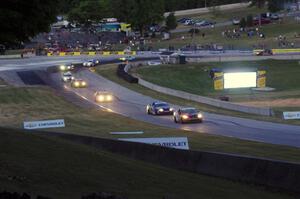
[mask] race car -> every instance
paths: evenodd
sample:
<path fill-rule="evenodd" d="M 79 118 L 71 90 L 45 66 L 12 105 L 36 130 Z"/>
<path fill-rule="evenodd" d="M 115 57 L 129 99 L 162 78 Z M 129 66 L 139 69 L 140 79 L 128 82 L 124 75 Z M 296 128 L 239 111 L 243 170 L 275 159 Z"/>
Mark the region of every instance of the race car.
<path fill-rule="evenodd" d="M 128 55 L 129 56 L 121 57 L 118 59 L 121 61 L 131 61 L 135 60 L 135 57 Z"/>
<path fill-rule="evenodd" d="M 273 53 L 271 49 L 265 49 L 261 50 L 257 50 L 255 53 L 256 56 L 268 56 L 273 55 Z"/>
<path fill-rule="evenodd" d="M 74 88 L 86 88 L 87 86 L 87 82 L 81 79 L 76 79 L 71 82 L 71 86 Z"/>
<path fill-rule="evenodd" d="M 114 97 L 112 93 L 105 91 L 96 91 L 94 97 L 95 95 L 95 101 L 98 102 L 112 102 L 114 99 Z"/>
<path fill-rule="evenodd" d="M 149 103 L 146 107 L 146 110 L 147 114 L 158 115 L 172 115 L 174 110 L 175 109 L 171 108 L 169 104 L 165 102 L 154 102 L 150 104 Z"/>
<path fill-rule="evenodd" d="M 59 66 L 60 71 L 69 71 L 74 70 L 74 66 L 75 68 L 74 64 L 63 64 Z"/>
<path fill-rule="evenodd" d="M 100 63 L 100 60 L 98 59 L 93 59 L 83 62 L 83 66 L 88 67 L 93 67 Z"/>
<path fill-rule="evenodd" d="M 70 82 L 75 79 L 74 78 L 74 77 L 70 71 L 66 72 L 65 71 L 62 75 L 62 81 L 65 82 Z"/>
<path fill-rule="evenodd" d="M 200 124 L 203 120 L 203 116 L 202 113 L 200 113 L 197 109 L 193 108 L 181 108 L 176 111 L 175 111 L 173 115 L 174 121 L 176 123 L 181 122 L 179 123 L 192 122 L 200 122 Z"/>

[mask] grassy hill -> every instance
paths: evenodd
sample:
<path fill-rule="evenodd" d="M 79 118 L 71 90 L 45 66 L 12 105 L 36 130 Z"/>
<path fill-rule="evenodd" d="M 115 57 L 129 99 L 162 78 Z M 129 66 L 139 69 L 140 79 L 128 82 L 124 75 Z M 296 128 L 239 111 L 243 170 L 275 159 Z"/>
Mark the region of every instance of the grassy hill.
<path fill-rule="evenodd" d="M 38 194 L 54 198 L 79 198 L 83 194 L 101 191 L 126 196 L 131 199 L 144 199 L 162 198 L 164 194 L 174 199 L 190 198 L 188 199 L 209 198 L 219 199 L 246 198 L 282 199 L 294 197 L 278 193 L 270 193 L 261 188 L 247 185 L 240 184 L 216 178 L 210 177 L 169 169 L 120 156 L 111 153 L 53 138 L 17 131 L 4 129 L 0 129 L 0 190 L 24 192 L 34 195 Z"/>

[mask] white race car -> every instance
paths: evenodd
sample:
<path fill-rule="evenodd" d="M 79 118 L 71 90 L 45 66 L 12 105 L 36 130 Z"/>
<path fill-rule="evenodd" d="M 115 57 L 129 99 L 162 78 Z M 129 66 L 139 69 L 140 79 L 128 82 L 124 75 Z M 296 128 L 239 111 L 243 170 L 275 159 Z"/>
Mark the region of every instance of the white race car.
<path fill-rule="evenodd" d="M 75 79 L 74 78 L 74 77 L 71 72 L 64 72 L 62 75 L 62 81 L 65 82 L 70 82 Z"/>
<path fill-rule="evenodd" d="M 93 59 L 91 60 L 90 60 L 83 62 L 83 66 L 88 67 L 93 67 L 100 63 L 100 60 L 98 59 Z"/>

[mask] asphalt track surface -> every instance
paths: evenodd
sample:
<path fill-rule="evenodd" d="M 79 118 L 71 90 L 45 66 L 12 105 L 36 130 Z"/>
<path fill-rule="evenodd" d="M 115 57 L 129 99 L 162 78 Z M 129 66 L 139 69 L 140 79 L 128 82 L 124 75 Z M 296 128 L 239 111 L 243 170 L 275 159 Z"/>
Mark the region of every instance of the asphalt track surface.
<path fill-rule="evenodd" d="M 152 116 L 146 114 L 145 108 L 148 103 L 155 101 L 153 98 L 137 93 L 108 80 L 98 75 L 93 73 L 86 69 L 81 69 L 74 75 L 78 78 L 85 79 L 88 83 L 88 88 L 77 89 L 71 88 L 69 84 L 62 84 L 60 73 L 53 73 L 50 75 L 50 79 L 57 84 L 60 84 L 60 87 L 55 87 L 66 91 L 74 93 L 81 98 L 84 103 L 88 103 L 100 108 L 138 120 L 143 121 L 157 125 L 191 131 L 198 133 L 206 133 L 226 136 L 275 144 L 285 145 L 297 147 L 300 147 L 300 126 L 287 125 L 253 120 L 227 116 L 208 113 L 204 113 L 204 122 L 199 124 L 198 123 L 188 124 L 178 124 L 174 123 L 172 116 Z M 79 62 L 86 59 L 85 57 L 80 57 L 76 58 L 72 57 L 63 59 L 57 57 L 49 59 L 43 58 L 39 59 L 37 58 L 25 60 L 7 60 L 3 62 L 0 62 L 0 71 L 13 70 L 34 70 L 46 68 L 60 63 L 73 62 Z M 94 92 L 99 90 L 105 90 L 113 92 L 116 98 L 116 100 L 112 103 L 107 103 L 97 104 L 94 100 Z M 115 57 L 102 59 L 102 64 L 115 62 Z M 144 56 L 147 59 L 153 59 L 158 57 Z M 179 108 L 175 105 L 171 105 L 175 108 Z"/>

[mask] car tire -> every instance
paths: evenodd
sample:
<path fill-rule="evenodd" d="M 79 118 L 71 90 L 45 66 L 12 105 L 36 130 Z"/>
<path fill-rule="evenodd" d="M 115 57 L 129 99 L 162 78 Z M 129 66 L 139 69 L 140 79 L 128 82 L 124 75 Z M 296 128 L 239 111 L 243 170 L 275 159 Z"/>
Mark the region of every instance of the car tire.
<path fill-rule="evenodd" d="M 151 114 L 151 113 L 149 109 L 147 111 L 148 116 L 149 115 Z"/>
<path fill-rule="evenodd" d="M 177 123 L 178 123 L 178 122 L 175 116 L 172 118 L 174 118 L 174 122 Z"/>

